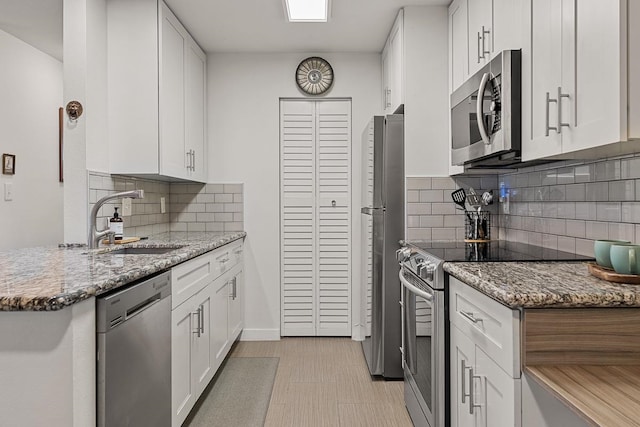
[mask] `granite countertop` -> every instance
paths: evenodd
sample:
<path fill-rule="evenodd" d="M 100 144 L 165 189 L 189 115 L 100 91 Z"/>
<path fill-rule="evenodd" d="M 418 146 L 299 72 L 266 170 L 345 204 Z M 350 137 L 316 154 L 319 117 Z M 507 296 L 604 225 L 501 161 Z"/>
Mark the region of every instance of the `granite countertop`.
<path fill-rule="evenodd" d="M 443 267 L 446 272 L 510 308 L 595 307 L 640 307 L 640 285 L 621 284 L 608 282 L 589 275 L 587 262 L 446 262 Z"/>
<path fill-rule="evenodd" d="M 0 251 L 0 311 L 48 311 L 57 310 L 166 269 L 231 242 L 246 237 L 246 232 L 216 233 L 205 233 L 172 232 L 161 234 L 139 242 L 98 249 L 88 249 L 82 246 L 56 247 L 42 247 Z M 116 255 L 107 253 L 125 247 L 176 247 L 183 246 L 164 254 L 154 254 Z"/>

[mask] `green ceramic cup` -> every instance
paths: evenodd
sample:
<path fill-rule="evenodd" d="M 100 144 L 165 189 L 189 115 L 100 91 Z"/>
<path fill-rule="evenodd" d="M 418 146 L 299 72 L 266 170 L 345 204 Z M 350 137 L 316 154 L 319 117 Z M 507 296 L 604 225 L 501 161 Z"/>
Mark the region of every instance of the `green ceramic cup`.
<path fill-rule="evenodd" d="M 613 269 L 613 267 L 610 258 L 610 250 L 612 245 L 617 244 L 619 245 L 624 244 L 631 244 L 631 241 L 621 240 L 596 240 L 594 243 L 594 252 L 597 264 L 601 266 L 606 268 Z"/>
<path fill-rule="evenodd" d="M 636 275 L 640 274 L 640 245 L 621 245 L 615 244 L 611 246 L 610 253 L 610 257 L 614 270 L 618 273 Z"/>

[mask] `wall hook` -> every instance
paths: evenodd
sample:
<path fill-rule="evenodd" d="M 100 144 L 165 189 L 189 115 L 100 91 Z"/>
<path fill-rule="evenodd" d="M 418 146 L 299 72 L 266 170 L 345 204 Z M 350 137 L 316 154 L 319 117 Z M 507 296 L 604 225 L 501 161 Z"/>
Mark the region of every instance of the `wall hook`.
<path fill-rule="evenodd" d="M 70 101 L 66 106 L 66 112 L 69 117 L 71 121 L 77 121 L 80 116 L 81 116 L 83 112 L 83 108 L 82 104 L 78 101 Z"/>

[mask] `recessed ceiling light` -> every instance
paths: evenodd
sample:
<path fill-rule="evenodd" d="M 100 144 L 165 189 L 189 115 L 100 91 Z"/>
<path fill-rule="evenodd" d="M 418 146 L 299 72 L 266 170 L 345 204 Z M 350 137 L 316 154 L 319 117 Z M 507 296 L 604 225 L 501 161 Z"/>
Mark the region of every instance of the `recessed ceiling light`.
<path fill-rule="evenodd" d="M 284 0 L 285 9 L 289 22 L 327 22 L 329 16 L 330 0 Z"/>

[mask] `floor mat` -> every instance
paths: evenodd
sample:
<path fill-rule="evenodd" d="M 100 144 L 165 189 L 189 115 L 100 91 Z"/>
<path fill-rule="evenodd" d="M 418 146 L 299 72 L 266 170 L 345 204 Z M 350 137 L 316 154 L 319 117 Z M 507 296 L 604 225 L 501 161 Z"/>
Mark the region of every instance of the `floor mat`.
<path fill-rule="evenodd" d="M 278 364 L 280 358 L 244 357 L 230 357 L 225 362 L 210 385 L 206 389 L 184 424 L 185 427 L 244 426 L 242 427 L 263 426 L 269 405 L 271 395 Z"/>

